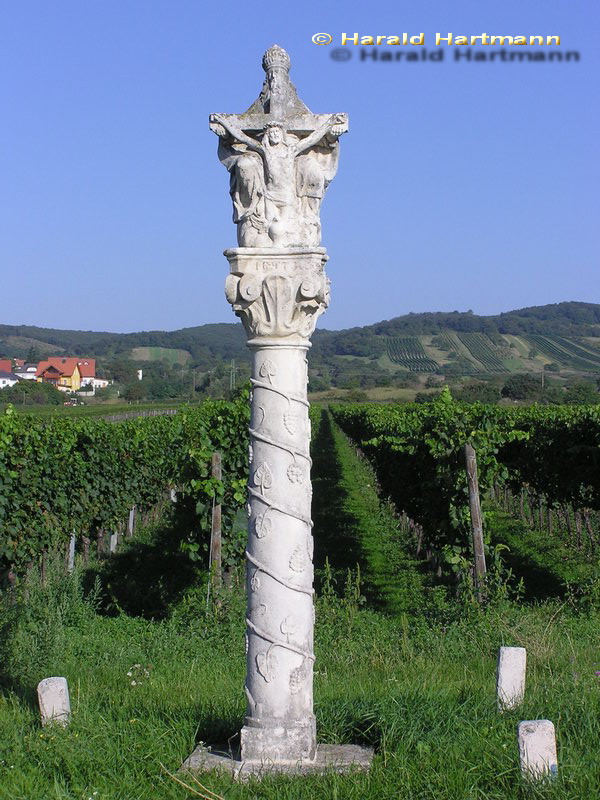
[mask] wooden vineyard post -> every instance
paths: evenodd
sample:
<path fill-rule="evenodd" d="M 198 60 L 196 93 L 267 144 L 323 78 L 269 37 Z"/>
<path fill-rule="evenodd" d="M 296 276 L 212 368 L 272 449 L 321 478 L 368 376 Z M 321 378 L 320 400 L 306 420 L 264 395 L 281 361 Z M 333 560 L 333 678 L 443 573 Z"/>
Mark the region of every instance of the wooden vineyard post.
<path fill-rule="evenodd" d="M 213 589 L 220 587 L 222 578 L 221 573 L 222 561 L 221 507 L 220 503 L 214 503 L 212 511 L 211 534 L 210 559 L 210 566 L 212 577 Z M 217 480 L 222 480 L 221 453 L 215 452 L 212 456 L 212 477 Z"/>
<path fill-rule="evenodd" d="M 17 601 L 16 587 L 17 579 L 17 574 L 10 567 L 7 577 L 9 589 L 9 605 L 15 605 Z"/>
<path fill-rule="evenodd" d="M 483 537 L 482 521 L 478 483 L 476 455 L 474 448 L 469 444 L 465 444 L 464 448 L 469 494 L 469 504 L 475 564 L 475 579 L 478 601 L 482 601 L 486 570 Z"/>
<path fill-rule="evenodd" d="M 67 571 L 70 575 L 74 570 L 75 558 L 76 534 L 72 532 L 68 541 L 66 550 Z"/>

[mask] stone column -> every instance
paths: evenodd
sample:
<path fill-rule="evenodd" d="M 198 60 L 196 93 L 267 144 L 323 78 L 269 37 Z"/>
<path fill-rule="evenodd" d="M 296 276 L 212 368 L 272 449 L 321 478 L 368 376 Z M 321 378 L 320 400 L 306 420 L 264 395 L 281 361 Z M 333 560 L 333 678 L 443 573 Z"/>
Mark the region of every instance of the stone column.
<path fill-rule="evenodd" d="M 259 99 L 242 115 L 212 114 L 209 127 L 219 136 L 218 156 L 230 174 L 230 190 L 239 247 L 224 251 L 230 265 L 225 294 L 245 327 L 253 360 L 250 438 L 247 568 L 247 674 L 245 688 L 249 708 L 241 735 L 242 762 L 291 764 L 316 761 L 316 735 L 313 708 L 313 553 L 307 386 L 307 352 L 317 319 L 329 302 L 329 283 L 324 271 L 327 254 L 321 245 L 320 204 L 338 166 L 338 137 L 348 129 L 346 114 L 313 115 L 301 101 L 289 79 L 289 55 L 275 44 L 262 58 L 266 77 Z"/>
<path fill-rule="evenodd" d="M 246 326 L 253 360 L 250 436 L 249 525 L 247 556 L 247 664 L 246 693 L 249 709 L 241 735 L 242 760 L 311 761 L 316 753 L 316 736 L 313 709 L 313 552 L 309 442 L 310 436 L 307 395 L 307 352 L 317 316 L 325 309 L 328 299 L 328 282 L 323 269 L 327 257 L 323 248 L 261 251 L 241 248 L 225 251 L 232 270 L 227 282 L 227 296 Z"/>

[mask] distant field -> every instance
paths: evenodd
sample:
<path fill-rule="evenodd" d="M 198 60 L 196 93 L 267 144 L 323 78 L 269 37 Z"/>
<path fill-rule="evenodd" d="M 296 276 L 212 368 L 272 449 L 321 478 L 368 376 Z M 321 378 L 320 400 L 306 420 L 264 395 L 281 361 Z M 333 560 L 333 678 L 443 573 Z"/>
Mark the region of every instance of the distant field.
<path fill-rule="evenodd" d="M 57 416 L 74 417 L 100 417 L 122 413 L 165 409 L 179 407 L 182 403 L 137 403 L 133 404 L 121 403 L 100 403 L 74 407 L 59 405 L 15 405 L 14 408 L 17 413 L 43 417 Z M 1 413 L 3 406 L 0 406 Z"/>
<path fill-rule="evenodd" d="M 192 357 L 187 350 L 162 347 L 138 347 L 131 350 L 131 359 L 139 361 L 155 361 L 162 360 L 167 361 L 172 364 L 185 364 Z"/>

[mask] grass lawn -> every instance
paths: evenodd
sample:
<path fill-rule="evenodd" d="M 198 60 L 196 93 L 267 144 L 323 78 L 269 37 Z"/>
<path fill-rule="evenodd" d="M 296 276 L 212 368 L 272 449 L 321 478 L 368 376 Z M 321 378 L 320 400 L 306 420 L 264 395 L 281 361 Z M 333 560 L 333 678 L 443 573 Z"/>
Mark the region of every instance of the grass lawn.
<path fill-rule="evenodd" d="M 370 744 L 377 753 L 371 773 L 296 779 L 272 778 L 248 785 L 236 785 L 227 777 L 210 774 L 199 777 L 206 787 L 226 798 L 374 798 L 466 798 L 596 798 L 600 779 L 597 745 L 600 735 L 600 686 L 595 671 L 600 668 L 600 627 L 596 615 L 577 614 L 566 604 L 550 603 L 533 607 L 505 606 L 469 614 L 449 606 L 446 620 L 403 614 L 396 617 L 360 607 L 350 598 L 324 597 L 317 604 L 315 703 L 320 741 Z M 4 800 L 47 800 L 51 799 L 150 800 L 194 797 L 162 771 L 175 772 L 197 741 L 220 742 L 240 731 L 245 705 L 242 689 L 245 670 L 240 596 L 231 598 L 232 613 L 222 612 L 221 619 L 205 615 L 203 592 L 192 592 L 165 621 L 99 616 L 78 597 L 77 576 L 36 595 L 12 628 L 12 639 L 3 643 L 4 688 L 0 700 L 0 797 Z M 560 777 L 551 785 L 532 789 L 520 780 L 515 728 L 520 719 L 550 718 L 557 727 Z M 501 644 L 526 646 L 528 653 L 527 696 L 521 710 L 500 715 L 495 706 L 494 678 L 497 649 Z M 68 728 L 40 728 L 34 693 L 36 681 L 51 674 L 68 677 L 74 718 Z"/>
<path fill-rule="evenodd" d="M 224 592 L 219 609 L 206 605 L 205 574 L 184 563 L 166 523 L 141 531 L 108 563 L 65 577 L 56 563 L 44 588 L 32 577 L 27 601 L 11 605 L 7 596 L 0 599 L 0 800 L 188 800 L 193 797 L 268 800 L 598 800 L 600 783 L 600 609 L 597 596 L 565 597 L 527 603 L 500 600 L 482 609 L 451 598 L 424 576 L 390 508 L 379 500 L 371 471 L 326 416 L 314 427 L 314 512 L 319 594 L 316 603 L 315 711 L 320 742 L 366 744 L 375 748 L 376 756 L 370 773 L 303 778 L 273 777 L 240 785 L 215 772 L 198 776 L 211 795 L 180 775 L 194 790 L 183 788 L 164 771 L 175 773 L 198 741 L 220 743 L 238 734 L 245 714 L 244 597 L 238 582 Z M 521 719 L 552 719 L 557 730 L 559 774 L 553 782 L 530 786 L 520 776 L 515 727 Z M 522 708 L 500 715 L 495 704 L 495 666 L 499 646 L 525 646 L 528 654 L 527 687 Z M 35 691 L 38 680 L 53 675 L 66 676 L 71 692 L 72 720 L 68 728 L 40 727 Z M 358 583 L 357 563 L 364 579 Z"/>

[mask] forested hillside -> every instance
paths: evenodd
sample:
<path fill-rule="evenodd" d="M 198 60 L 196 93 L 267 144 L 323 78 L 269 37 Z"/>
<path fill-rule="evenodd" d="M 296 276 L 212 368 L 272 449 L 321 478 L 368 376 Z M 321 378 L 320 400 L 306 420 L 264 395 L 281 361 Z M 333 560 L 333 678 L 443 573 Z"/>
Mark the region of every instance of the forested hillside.
<path fill-rule="evenodd" d="M 469 311 L 412 313 L 367 326 L 335 331 L 320 328 L 315 332 L 310 357 L 311 389 L 318 392 L 334 387 L 349 389 L 369 389 L 373 387 L 434 387 L 427 375 L 448 378 L 498 379 L 498 386 L 512 373 L 534 374 L 544 387 L 544 374 L 560 383 L 581 377 L 594 383 L 600 373 L 600 303 L 567 302 L 527 308 L 485 317 Z M 188 392 L 206 391 L 216 397 L 248 377 L 249 356 L 241 323 L 205 325 L 173 331 L 145 331 L 127 334 L 49 329 L 32 326 L 0 325 L 0 356 L 35 360 L 55 354 L 97 358 L 99 373 L 124 385 L 135 381 L 135 370 L 144 367 L 144 376 L 157 385 L 145 395 L 155 400 Z"/>

